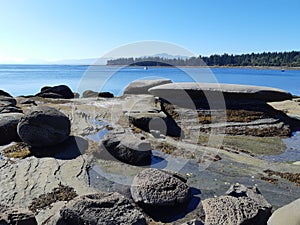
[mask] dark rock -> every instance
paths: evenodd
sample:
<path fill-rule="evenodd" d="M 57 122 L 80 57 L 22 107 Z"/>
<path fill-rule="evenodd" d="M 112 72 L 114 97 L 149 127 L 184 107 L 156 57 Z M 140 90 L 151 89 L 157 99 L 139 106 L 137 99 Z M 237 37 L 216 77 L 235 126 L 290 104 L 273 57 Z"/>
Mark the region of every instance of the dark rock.
<path fill-rule="evenodd" d="M 114 96 L 112 93 L 108 92 L 99 92 L 98 95 L 98 97 L 109 98 L 113 98 Z"/>
<path fill-rule="evenodd" d="M 0 96 L 11 97 L 12 97 L 10 94 L 2 90 L 0 90 Z"/>
<path fill-rule="evenodd" d="M 121 161 L 127 163 L 134 165 L 147 165 L 151 162 L 152 148 L 150 143 L 146 141 L 143 141 L 136 137 L 131 134 L 123 133 L 125 134 L 118 134 L 110 133 L 103 139 L 102 143 L 104 147 L 112 156 Z"/>
<path fill-rule="evenodd" d="M 83 92 L 82 97 L 83 98 L 94 98 L 98 97 L 98 94 L 100 93 L 91 90 L 87 90 Z"/>
<path fill-rule="evenodd" d="M 0 114 L 5 113 L 22 113 L 23 111 L 18 107 L 14 106 L 10 106 L 2 107 L 0 105 Z"/>
<path fill-rule="evenodd" d="M 167 116 L 165 113 L 161 112 L 155 113 L 157 112 L 138 113 L 134 113 L 130 112 L 125 114 L 128 118 L 130 123 L 131 123 L 135 126 L 147 132 L 154 131 L 158 131 L 163 135 L 171 136 L 176 137 L 183 137 L 184 135 L 183 131 L 181 129 L 177 124 L 172 118 Z"/>
<path fill-rule="evenodd" d="M 74 95 L 72 91 L 68 86 L 64 85 L 57 85 L 59 86 L 49 87 L 50 88 L 46 87 L 42 88 L 44 90 L 42 91 L 35 96 L 37 96 L 47 98 L 57 98 L 70 99 L 74 98 Z"/>
<path fill-rule="evenodd" d="M 124 91 L 124 94 L 149 94 L 148 89 L 149 89 L 156 86 L 165 84 L 172 83 L 172 81 L 168 79 L 160 79 L 156 80 L 141 80 L 135 81 L 129 84 Z"/>
<path fill-rule="evenodd" d="M 60 143 L 64 141 L 69 138 L 70 130 L 70 122 L 69 118 L 62 113 L 55 109 L 50 107 L 42 106 L 37 106 L 32 108 L 31 108 L 29 112 L 22 118 L 18 125 L 17 130 L 20 137 L 23 141 L 33 147 L 45 147 L 55 145 Z"/>
<path fill-rule="evenodd" d="M 20 139 L 17 132 L 17 126 L 20 120 L 23 116 L 23 114 L 19 113 L 2 113 L 4 114 L 0 114 L 0 145 L 8 144 L 9 143 L 13 141 L 17 141 L 20 140 Z"/>
<path fill-rule="evenodd" d="M 205 225 L 200 221 L 195 219 L 193 220 L 192 220 L 188 222 L 186 222 L 180 225 Z"/>
<path fill-rule="evenodd" d="M 15 106 L 17 103 L 15 99 L 11 97 L 1 96 L 0 97 L 0 106 Z"/>
<path fill-rule="evenodd" d="M 49 89 L 53 87 L 50 86 L 45 86 L 41 88 L 40 92 L 44 92 Z"/>
<path fill-rule="evenodd" d="M 174 176 L 170 173 L 161 170 L 149 168 L 144 170 L 135 176 L 132 183 L 131 188 L 131 193 L 132 197 L 135 202 L 148 207 L 163 207 L 167 206 L 172 207 L 181 205 L 187 203 L 190 198 L 190 188 L 183 180 L 178 178 L 178 176 Z"/>
<path fill-rule="evenodd" d="M 23 100 L 22 100 L 18 103 L 26 105 L 28 104 L 31 104 L 36 106 L 37 105 L 35 101 L 31 99 L 25 99 Z"/>
<path fill-rule="evenodd" d="M 71 225 L 100 225 L 104 224 L 108 225 L 123 224 L 146 225 L 146 221 L 145 218 L 141 212 L 133 206 L 127 198 L 117 193 L 108 193 L 100 192 L 100 193 L 81 196 L 74 199 L 67 203 L 65 207 L 61 209 L 60 214 L 61 215 L 60 224 Z"/>
<path fill-rule="evenodd" d="M 0 205 L 0 224 L 3 225 L 36 225 L 38 224 L 34 215 L 34 214 L 26 209 L 20 208 L 16 208 L 4 207 Z"/>
<path fill-rule="evenodd" d="M 205 213 L 205 225 L 214 225 L 216 224 L 221 225 L 225 224 L 248 225 L 263 225 L 267 224 L 267 221 L 271 214 L 272 207 L 264 198 L 260 193 L 256 187 L 248 188 L 239 184 L 231 186 L 226 195 L 214 198 L 210 198 L 203 201 L 203 206 Z"/>
<path fill-rule="evenodd" d="M 76 92 L 74 92 L 74 98 L 80 98 L 80 94 Z"/>

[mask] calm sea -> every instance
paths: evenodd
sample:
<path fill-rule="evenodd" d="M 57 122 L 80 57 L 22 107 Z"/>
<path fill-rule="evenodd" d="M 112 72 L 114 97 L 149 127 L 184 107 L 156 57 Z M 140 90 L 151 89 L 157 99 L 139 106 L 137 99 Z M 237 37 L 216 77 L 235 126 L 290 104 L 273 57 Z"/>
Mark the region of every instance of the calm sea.
<path fill-rule="evenodd" d="M 288 70 L 284 71 L 278 70 L 270 70 L 238 68 L 215 68 L 211 69 L 201 68 L 153 68 L 151 67 L 146 70 L 141 67 L 124 67 L 124 68 L 101 66 L 85 66 L 63 65 L 0 65 L 0 89 L 4 90 L 10 93 L 14 96 L 23 95 L 30 95 L 39 92 L 40 88 L 44 86 L 49 86 L 61 84 L 66 84 L 75 92 L 81 92 L 89 89 L 99 91 L 108 91 L 112 92 L 116 95 L 121 95 L 125 87 L 131 82 L 138 79 L 150 79 L 165 78 L 173 80 L 175 82 L 187 82 L 191 81 L 204 82 L 214 82 L 225 83 L 242 84 L 266 86 L 280 88 L 288 91 L 295 95 L 300 95 L 300 70 Z"/>

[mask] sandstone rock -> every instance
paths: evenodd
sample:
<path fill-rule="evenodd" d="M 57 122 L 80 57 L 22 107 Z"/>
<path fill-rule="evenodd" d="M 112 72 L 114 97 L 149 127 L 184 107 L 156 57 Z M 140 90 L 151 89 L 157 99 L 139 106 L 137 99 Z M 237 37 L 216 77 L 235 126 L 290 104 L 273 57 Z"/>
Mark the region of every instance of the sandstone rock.
<path fill-rule="evenodd" d="M 42 106 L 38 106 L 31 108 L 29 112 L 22 118 L 18 125 L 17 131 L 21 139 L 26 143 L 34 147 L 45 147 L 55 145 L 60 143 L 64 141 L 69 137 L 70 131 L 70 121 L 67 116 L 55 109 L 50 107 Z"/>
<path fill-rule="evenodd" d="M 148 89 L 156 86 L 165 84 L 172 83 L 172 81 L 167 79 L 159 79 L 157 80 L 138 80 L 133 82 L 128 85 L 124 91 L 124 94 L 149 94 Z"/>
<path fill-rule="evenodd" d="M 3 225 L 36 225 L 38 224 L 34 215 L 34 214 L 26 209 L 20 208 L 12 208 L 8 207 L 1 210 L 0 208 L 0 224 Z M 1 209 L 1 205 L 0 207 Z"/>
<path fill-rule="evenodd" d="M 213 108 L 220 107 L 225 107 L 225 104 L 236 104 L 236 102 L 262 101 L 264 102 L 281 101 L 291 99 L 292 95 L 284 90 L 273 88 L 257 86 L 240 85 L 230 84 L 204 83 L 196 83 L 187 82 L 183 83 L 175 83 L 160 85 L 149 89 L 149 93 L 150 93 L 176 105 L 183 106 L 189 108 L 194 107 L 198 107 L 202 105 L 206 107 L 210 105 L 212 109 Z"/>
<path fill-rule="evenodd" d="M 135 165 L 146 165 L 150 163 L 151 162 L 152 148 L 150 143 L 146 141 L 141 140 L 136 137 L 126 133 L 122 134 L 118 134 L 110 133 L 112 134 L 108 134 L 103 140 L 102 143 L 106 150 L 113 156 L 123 162 Z"/>
<path fill-rule="evenodd" d="M 108 193 L 100 192 L 100 193 L 81 196 L 70 201 L 60 212 L 61 216 L 61 223 L 63 222 L 67 225 L 80 225 L 89 224 L 100 225 L 105 224 L 109 225 L 122 224 L 130 224 L 141 225 L 146 224 L 145 218 L 141 212 L 133 206 L 127 198 L 117 193 Z"/>
<path fill-rule="evenodd" d="M 285 224 L 292 225 L 299 225 L 300 223 L 300 199 L 298 199 L 276 210 L 269 219 L 268 221 L 268 225 L 281 225 Z"/>
<path fill-rule="evenodd" d="M 135 176 L 132 183 L 131 188 L 131 193 L 132 197 L 135 202 L 148 207 L 166 207 L 164 206 L 172 207 L 176 206 L 177 207 L 186 203 L 187 203 L 190 198 L 190 190 L 187 184 L 181 179 L 177 176 L 175 176 L 170 173 L 161 170 L 149 168 L 144 170 Z"/>
<path fill-rule="evenodd" d="M 13 141 L 17 141 L 20 140 L 20 139 L 17 132 L 17 126 L 20 120 L 23 116 L 23 114 L 19 113 L 2 113 L 4 114 L 0 114 L 0 145 L 8 144 L 9 143 Z"/>
<path fill-rule="evenodd" d="M 260 225 L 264 225 L 267 221 L 271 214 L 271 210 L 272 206 L 268 203 L 260 193 L 256 187 L 248 188 L 243 185 L 236 184 L 230 187 L 226 194 L 226 195 L 214 198 L 210 198 L 203 201 L 203 206 L 205 213 L 205 225 L 233 225 L 231 224 L 240 225 L 253 225 L 251 224 Z"/>
<path fill-rule="evenodd" d="M 98 92 L 90 90 L 87 90 L 83 92 L 82 97 L 83 98 L 94 98 L 98 97 Z"/>
<path fill-rule="evenodd" d="M 0 90 L 0 96 L 12 97 L 10 94 L 2 90 Z"/>
<path fill-rule="evenodd" d="M 69 87 L 65 85 L 57 85 L 59 86 L 50 87 L 46 87 L 42 88 L 40 93 L 37 94 L 37 96 L 47 98 L 57 98 L 70 99 L 74 98 L 74 94 L 73 93 Z"/>

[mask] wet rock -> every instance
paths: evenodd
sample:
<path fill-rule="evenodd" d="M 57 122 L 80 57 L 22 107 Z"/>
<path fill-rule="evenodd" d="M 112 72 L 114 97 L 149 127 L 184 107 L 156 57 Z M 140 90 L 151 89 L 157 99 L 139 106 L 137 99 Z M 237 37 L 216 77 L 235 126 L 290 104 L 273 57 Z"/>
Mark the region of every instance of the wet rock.
<path fill-rule="evenodd" d="M 172 81 L 168 79 L 159 79 L 155 80 L 141 80 L 135 81 L 129 84 L 124 91 L 124 94 L 149 94 L 148 89 L 149 89 L 156 86 L 165 84 L 172 83 Z"/>
<path fill-rule="evenodd" d="M 34 215 L 34 214 L 26 209 L 20 208 L 16 208 L 4 207 L 0 205 L 0 224 L 3 225 L 36 225 L 38 224 Z"/>
<path fill-rule="evenodd" d="M 132 183 L 131 188 L 131 193 L 132 197 L 135 202 L 147 207 L 176 207 L 187 203 L 190 198 L 190 190 L 188 185 L 181 179 L 179 177 L 167 172 L 161 170 L 149 168 L 144 170 L 135 176 Z"/>
<path fill-rule="evenodd" d="M 203 206 L 205 213 L 205 225 L 229 225 L 233 224 L 240 225 L 238 224 L 249 225 L 255 224 L 258 225 L 265 225 L 267 221 L 271 214 L 272 207 L 264 198 L 256 187 L 250 188 L 245 187 L 244 185 L 237 184 L 230 187 L 230 188 L 226 193 L 227 195 L 222 196 L 214 198 L 210 198 L 203 201 Z"/>
<path fill-rule="evenodd" d="M 12 97 L 10 94 L 2 90 L 0 90 L 0 96 Z"/>
<path fill-rule="evenodd" d="M 93 224 L 97 225 L 104 224 L 110 225 L 119 224 L 130 224 L 141 225 L 146 224 L 145 218 L 141 212 L 133 206 L 127 198 L 117 193 L 108 193 L 100 192 L 100 193 L 81 196 L 69 202 L 60 212 L 61 217 L 60 222 L 61 224 L 70 225 L 76 225 Z"/>
<path fill-rule="evenodd" d="M 17 141 L 20 140 L 20 139 L 17 132 L 17 126 L 19 122 L 24 115 L 20 113 L 2 113 L 4 114 L 0 114 L 0 145 L 8 144 L 9 143 L 13 141 Z"/>
<path fill-rule="evenodd" d="M 70 122 L 69 118 L 62 113 L 55 109 L 50 107 L 44 106 L 37 106 L 32 108 L 31 108 L 29 112 L 22 118 L 18 125 L 17 130 L 20 138 L 26 143 L 34 147 L 45 147 L 55 145 L 60 143 L 64 141 L 69 138 L 70 130 Z"/>
<path fill-rule="evenodd" d="M 300 209 L 300 199 L 298 199 L 276 210 L 269 219 L 268 221 L 268 225 L 281 225 L 285 224 L 292 225 L 299 225 L 300 223 L 300 213 L 299 215 Z"/>
<path fill-rule="evenodd" d="M 70 99 L 74 98 L 74 94 L 70 88 L 68 86 L 64 85 L 57 85 L 59 86 L 49 87 L 50 88 L 46 87 L 42 88 L 41 92 L 36 95 L 37 96 L 45 98 L 57 98 L 66 99 Z"/>
<path fill-rule="evenodd" d="M 152 148 L 150 143 L 142 140 L 128 133 L 118 134 L 114 133 L 110 133 L 103 139 L 102 143 L 104 147 L 112 156 L 121 161 L 127 163 L 134 165 L 147 165 L 151 162 Z"/>

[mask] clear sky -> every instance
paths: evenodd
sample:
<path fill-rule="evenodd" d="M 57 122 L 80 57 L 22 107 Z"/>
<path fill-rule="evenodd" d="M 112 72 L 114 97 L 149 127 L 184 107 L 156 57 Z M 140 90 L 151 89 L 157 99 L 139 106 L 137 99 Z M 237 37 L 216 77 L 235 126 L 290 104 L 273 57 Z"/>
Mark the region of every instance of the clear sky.
<path fill-rule="evenodd" d="M 300 0 L 187 0 L 63 0 L 0 0 L 0 62 L 15 61 L 34 59 L 48 60 L 73 59 L 100 57 L 114 48 L 129 43 L 146 40 L 154 40 L 170 42 L 183 46 L 195 54 L 208 55 L 216 53 L 227 53 L 234 54 L 269 51 L 281 51 L 300 50 Z"/>

